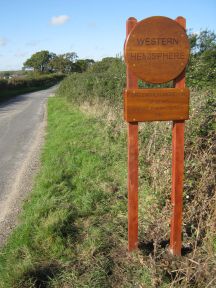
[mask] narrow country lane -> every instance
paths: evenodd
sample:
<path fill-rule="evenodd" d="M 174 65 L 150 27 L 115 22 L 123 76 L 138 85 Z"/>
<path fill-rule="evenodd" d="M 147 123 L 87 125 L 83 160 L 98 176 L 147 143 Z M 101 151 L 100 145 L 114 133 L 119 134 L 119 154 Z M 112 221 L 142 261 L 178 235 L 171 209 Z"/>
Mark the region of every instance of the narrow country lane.
<path fill-rule="evenodd" d="M 46 119 L 45 115 L 47 98 L 55 92 L 57 86 L 40 91 L 18 96 L 0 105 L 0 245 L 2 244 L 13 227 L 15 227 L 17 215 L 20 209 L 22 201 L 26 195 L 31 189 L 33 176 L 37 170 L 39 161 L 39 153 L 44 137 L 44 128 L 46 124 Z"/>

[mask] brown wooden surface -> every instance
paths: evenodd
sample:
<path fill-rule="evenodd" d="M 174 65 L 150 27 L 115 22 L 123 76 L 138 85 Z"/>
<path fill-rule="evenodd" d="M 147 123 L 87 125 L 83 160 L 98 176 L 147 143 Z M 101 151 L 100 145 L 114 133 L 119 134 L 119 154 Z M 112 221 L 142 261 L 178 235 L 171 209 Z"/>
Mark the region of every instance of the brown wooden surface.
<path fill-rule="evenodd" d="M 128 250 L 131 251 L 138 247 L 138 123 L 137 122 L 133 123 L 128 123 Z M 138 88 L 137 78 L 129 68 L 127 64 L 126 74 L 127 78 L 127 89 L 134 89 Z M 131 31 L 138 21 L 132 17 L 127 20 L 126 27 L 126 36 L 128 36 Z"/>
<path fill-rule="evenodd" d="M 128 123 L 128 251 L 132 251 L 138 247 L 138 126 L 137 122 L 133 123 Z"/>
<path fill-rule="evenodd" d="M 170 250 L 173 255 L 179 256 L 181 255 L 182 241 L 182 221 L 183 199 L 183 187 L 184 165 L 184 129 L 185 125 L 184 121 L 174 121 L 172 131 L 172 188 L 171 199 L 173 207 L 171 222 L 170 243 Z M 175 80 L 175 88 L 185 88 L 185 71 Z M 186 30 L 186 21 L 184 17 L 179 17 L 175 20 Z"/>
<path fill-rule="evenodd" d="M 127 122 L 131 122 L 160 121 L 183 120 L 189 119 L 189 89 L 187 88 L 180 89 L 174 88 L 157 88 L 155 89 L 126 89 L 124 95 L 124 117 Z"/>
<path fill-rule="evenodd" d="M 135 73 L 137 77 L 147 82 L 154 83 L 163 83 L 174 79 L 183 72 L 189 58 L 189 42 L 185 31 L 181 25 L 175 21 L 169 18 L 160 16 L 154 16 L 138 22 L 127 38 L 125 45 L 125 61 L 131 70 Z"/>

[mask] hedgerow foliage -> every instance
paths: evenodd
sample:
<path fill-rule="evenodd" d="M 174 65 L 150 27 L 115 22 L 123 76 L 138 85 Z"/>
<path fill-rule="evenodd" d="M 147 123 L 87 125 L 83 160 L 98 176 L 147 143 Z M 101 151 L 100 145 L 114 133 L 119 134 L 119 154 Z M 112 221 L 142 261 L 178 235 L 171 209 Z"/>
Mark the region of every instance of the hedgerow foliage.
<path fill-rule="evenodd" d="M 78 104 L 87 101 L 91 102 L 97 100 L 97 101 L 104 100 L 118 106 L 122 103 L 122 92 L 126 84 L 125 64 L 121 58 L 114 58 L 108 57 L 92 65 L 83 73 L 73 73 L 63 82 L 60 88 L 60 93 L 65 96 L 68 100 Z M 216 36 L 213 32 L 207 31 L 203 31 L 198 34 L 189 33 L 189 38 L 191 45 L 191 54 L 186 76 L 188 86 L 195 89 L 210 88 L 216 86 Z M 140 87 L 152 86 L 151 84 L 147 84 L 140 81 L 139 83 Z M 168 83 L 169 87 L 172 83 Z"/>
<path fill-rule="evenodd" d="M 64 78 L 64 74 L 43 74 L 33 73 L 29 73 L 26 75 L 20 76 L 16 76 L 10 79 L 0 79 L 0 102 L 3 101 L 10 99 L 12 97 L 24 94 L 25 93 L 31 92 L 43 89 L 45 89 L 54 85 Z"/>
<path fill-rule="evenodd" d="M 170 206 L 171 168 L 171 124 L 166 122 L 140 124 L 139 132 L 140 146 L 140 192 L 143 186 L 149 186 L 150 195 L 147 199 L 140 194 L 140 238 L 144 240 L 140 244 L 140 258 L 144 267 L 151 267 L 152 275 L 152 287 L 207 287 L 214 287 L 214 280 L 216 259 L 214 255 L 216 246 L 215 225 L 215 179 L 214 174 L 215 126 L 214 122 L 216 71 L 216 37 L 214 33 L 209 31 L 203 31 L 199 34 L 189 34 L 192 51 L 186 75 L 188 87 L 192 88 L 190 104 L 190 121 L 186 121 L 185 150 L 184 215 L 183 222 L 183 251 L 184 257 L 176 260 L 170 257 L 164 248 L 169 241 Z M 58 92 L 60 96 L 77 105 L 83 109 L 84 103 L 89 103 L 88 109 L 84 109 L 88 114 L 90 110 L 103 119 L 116 136 L 122 128 L 123 116 L 123 105 L 122 92 L 126 84 L 125 64 L 122 59 L 106 58 L 94 65 L 83 74 L 73 74 L 63 81 Z M 173 286 L 162 286 L 166 283 Z M 141 81 L 140 86 L 146 86 Z M 114 116 L 110 117 L 110 110 Z"/>
<path fill-rule="evenodd" d="M 113 104 L 113 106 L 121 104 L 121 95 L 126 83 L 125 66 L 122 60 L 118 58 L 104 58 L 103 60 L 96 63 L 89 68 L 86 72 L 82 73 L 74 73 L 67 77 L 62 83 L 59 89 L 59 93 L 65 97 L 70 101 L 80 104 L 86 101 L 90 102 L 99 101 L 106 101 Z"/>
<path fill-rule="evenodd" d="M 47 74 L 43 75 L 33 74 L 31 75 L 30 73 L 30 76 L 26 77 L 17 77 L 9 79 L 0 79 L 0 89 L 5 90 L 12 90 L 18 88 L 37 87 L 45 87 L 51 86 L 55 84 L 59 81 L 63 79 L 64 75 L 62 74 Z"/>

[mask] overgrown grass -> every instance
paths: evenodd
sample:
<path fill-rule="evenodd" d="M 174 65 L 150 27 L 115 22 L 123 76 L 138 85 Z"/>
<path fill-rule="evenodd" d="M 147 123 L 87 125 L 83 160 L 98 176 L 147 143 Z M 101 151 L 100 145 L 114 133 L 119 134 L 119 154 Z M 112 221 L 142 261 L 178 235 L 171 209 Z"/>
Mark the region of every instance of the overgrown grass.
<path fill-rule="evenodd" d="M 165 122 L 140 124 L 139 140 L 140 144 L 140 191 L 145 190 L 142 185 L 148 188 L 148 197 L 140 197 L 140 229 L 141 249 L 152 256 L 144 262 L 152 268 L 152 282 L 156 287 L 164 282 L 167 277 L 169 285 L 180 285 L 180 287 L 203 287 L 209 283 L 214 287 L 216 279 L 212 278 L 214 267 L 216 263 L 214 244 L 216 239 L 215 226 L 215 168 L 214 164 L 215 158 L 214 154 L 215 148 L 215 129 L 214 114 L 216 103 L 216 93 L 213 87 L 206 89 L 192 91 L 190 105 L 190 120 L 186 121 L 185 150 L 185 176 L 184 187 L 183 252 L 187 257 L 179 261 L 170 260 L 164 247 L 166 247 L 169 240 L 170 203 L 171 171 L 171 123 Z M 124 65 L 120 59 L 116 59 L 108 65 L 106 61 L 100 62 L 99 70 L 96 66 L 83 75 L 74 75 L 63 82 L 58 93 L 74 105 L 78 105 L 83 112 L 88 113 L 94 111 L 100 119 L 104 117 L 109 121 L 116 123 L 113 127 L 114 131 L 121 131 L 122 115 L 122 91 L 125 86 L 125 75 L 122 71 Z M 104 79 L 100 82 L 102 66 Z M 112 82 L 112 90 L 110 87 Z"/>

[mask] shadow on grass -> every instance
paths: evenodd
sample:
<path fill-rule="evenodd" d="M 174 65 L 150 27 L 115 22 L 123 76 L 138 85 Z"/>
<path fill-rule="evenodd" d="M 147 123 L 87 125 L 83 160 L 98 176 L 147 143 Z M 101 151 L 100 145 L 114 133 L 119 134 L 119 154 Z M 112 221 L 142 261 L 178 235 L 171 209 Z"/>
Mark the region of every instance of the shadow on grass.
<path fill-rule="evenodd" d="M 169 240 L 163 240 L 158 243 L 156 243 L 152 240 L 150 241 L 143 241 L 138 244 L 138 248 L 142 251 L 143 254 L 147 256 L 153 254 L 154 252 L 155 246 L 157 245 L 160 249 L 164 249 L 168 247 L 169 243 Z"/>
<path fill-rule="evenodd" d="M 145 256 L 151 255 L 155 252 L 154 251 L 156 244 L 157 246 L 160 250 L 162 249 L 166 249 L 166 251 L 169 247 L 169 240 L 163 240 L 158 243 L 154 243 L 154 241 L 152 240 L 150 241 L 144 241 L 139 243 L 138 247 L 142 252 Z M 184 246 L 183 244 L 181 251 L 181 255 L 184 256 L 185 256 L 192 252 L 193 250 L 192 246 Z"/>
<path fill-rule="evenodd" d="M 45 288 L 50 287 L 50 282 L 61 274 L 62 270 L 62 266 L 58 263 L 54 262 L 44 263 L 37 264 L 24 273 L 21 278 L 21 287 L 25 288 L 29 287 L 40 288 Z M 78 216 L 76 210 L 74 210 L 68 214 L 64 221 L 59 225 L 59 222 L 54 231 L 54 235 L 60 236 L 62 240 L 66 242 L 70 242 L 72 246 L 76 246 L 77 242 L 81 240 L 81 236 L 80 229 L 76 226 L 75 222 Z"/>
<path fill-rule="evenodd" d="M 61 267 L 56 263 L 45 263 L 37 266 L 31 270 L 27 271 L 23 276 L 23 280 L 21 284 L 23 288 L 31 287 L 40 288 L 45 288 L 49 287 L 50 281 L 55 278 L 55 277 L 61 273 Z"/>
<path fill-rule="evenodd" d="M 62 237 L 60 238 L 69 239 L 74 243 L 72 244 L 76 244 L 76 243 L 80 238 L 80 230 L 75 223 L 78 217 L 78 213 L 75 211 L 74 211 L 69 214 L 68 215 L 66 219 L 61 223 L 60 227 L 57 227 L 58 231 L 57 233 Z"/>

